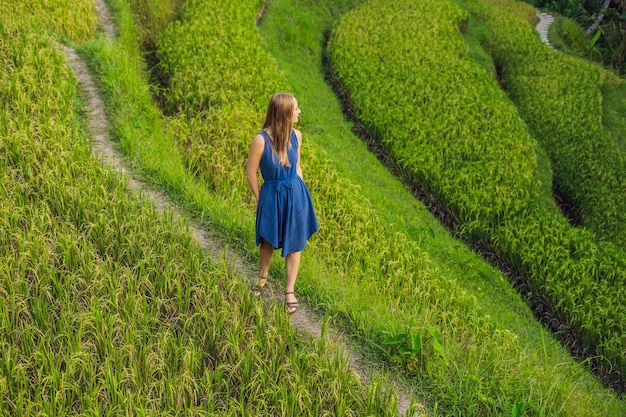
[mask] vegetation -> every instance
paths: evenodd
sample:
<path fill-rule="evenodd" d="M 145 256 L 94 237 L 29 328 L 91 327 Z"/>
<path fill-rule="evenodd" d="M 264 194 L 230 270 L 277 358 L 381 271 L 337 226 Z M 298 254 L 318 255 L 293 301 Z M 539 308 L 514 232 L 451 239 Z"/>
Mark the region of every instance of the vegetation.
<path fill-rule="evenodd" d="M 176 13 L 176 0 L 152 15 L 141 11 L 153 8 L 150 1 L 110 0 L 120 34 L 113 42 L 97 36 L 79 47 L 89 61 L 105 99 L 113 133 L 134 165 L 247 259 L 254 259 L 252 202 L 242 171 L 249 143 L 262 118 L 270 94 L 277 90 L 294 90 L 303 108 L 304 176 L 313 194 L 322 229 L 306 250 L 297 291 L 351 334 L 381 367 L 399 371 L 435 414 L 477 416 L 522 415 L 621 416 L 626 405 L 579 366 L 539 325 L 499 271 L 493 269 L 453 239 L 353 135 L 323 77 L 322 60 L 325 37 L 337 18 L 361 1 L 273 1 L 263 17 L 263 39 L 255 25 L 262 0 L 190 0 Z M 10 72 L 8 79 L 16 86 L 0 92 L 6 106 L 0 117 L 5 188 L 11 201 L 0 220 L 31 210 L 31 200 L 40 211 L 9 221 L 0 247 L 40 248 L 40 252 L 19 251 L 21 262 L 12 263 L 14 253 L 0 252 L 0 261 L 10 265 L 3 280 L 8 302 L 4 305 L 12 326 L 38 324 L 31 330 L 2 331 L 5 356 L 0 396 L 23 399 L 16 407 L 10 402 L 6 414 L 41 412 L 52 414 L 117 412 L 138 414 L 173 413 L 183 409 L 195 414 L 388 415 L 395 413 L 395 400 L 382 392 L 381 384 L 363 388 L 323 344 L 312 343 L 293 333 L 282 308 L 266 310 L 248 294 L 244 278 L 235 276 L 228 265 L 208 260 L 180 225 L 128 195 L 124 182 L 100 166 L 89 154 L 73 80 L 50 37 L 33 29 L 18 28 L 0 41 L 0 60 L 22 62 L 29 99 L 19 106 L 8 92 L 24 88 Z M 507 202 L 507 193 L 491 183 L 494 207 L 480 211 L 495 226 L 509 213 L 525 213 L 549 193 L 533 155 L 540 151 L 509 104 L 500 109 L 504 125 L 523 129 L 527 136 L 510 139 L 509 146 L 520 146 L 522 160 L 506 159 L 525 173 L 517 184 L 513 175 L 500 176 L 521 201 Z M 45 153 L 16 129 L 28 120 L 53 152 Z M 490 65 L 477 43 L 467 54 L 482 58 L 483 70 L 472 73 L 476 82 Z M 25 54 L 15 39 L 17 35 L 42 39 Z M 38 66 L 35 50 L 53 56 L 54 65 Z M 52 387 L 34 399 L 27 386 Z M 63 84 L 43 81 L 64 70 Z M 46 101 L 60 87 L 65 100 Z M 482 233 L 475 223 L 463 229 L 470 235 Z M 67 320 L 46 321 L 44 313 L 27 314 L 42 311 Z M 284 274 L 278 262 L 272 268 L 273 278 Z M 503 101 L 504 94 L 493 88 L 491 99 Z M 72 134 L 58 135 L 60 126 L 72 127 Z M 33 164 L 44 153 L 47 166 Z M 500 166 L 494 157 L 488 164 L 496 172 Z M 52 117 L 49 123 L 40 121 L 39 113 Z M 396 116 L 402 121 L 410 115 L 400 110 Z M 448 195 L 456 195 L 449 181 Z M 466 155 L 477 156 L 465 146 Z"/>
<path fill-rule="evenodd" d="M 606 68 L 623 75 L 625 71 L 626 53 L 626 22 L 624 15 L 626 4 L 625 0 L 527 0 L 526 2 L 566 17 L 567 25 L 578 25 L 578 31 L 571 27 L 568 32 L 584 32 L 586 44 L 583 49 L 586 55 L 603 64 Z M 574 49 L 580 51 L 578 44 L 574 44 Z"/>
<path fill-rule="evenodd" d="M 556 49 L 565 53 L 570 53 L 580 57 L 592 57 L 590 52 L 589 41 L 580 25 L 574 20 L 570 18 L 560 17 L 556 17 L 549 31 L 549 40 L 551 45 Z"/>
<path fill-rule="evenodd" d="M 53 0 L 44 2 L 37 0 L 25 0 L 21 1 L 3 1 L 0 5 L 0 14 L 3 24 L 9 24 L 9 20 L 17 21 L 21 27 L 27 26 L 39 31 L 52 30 L 63 38 L 76 42 L 84 41 L 93 36 L 96 28 L 97 19 L 95 13 L 95 6 L 93 2 L 87 2 L 76 0 Z"/>
<path fill-rule="evenodd" d="M 581 218 L 583 226 L 595 232 L 604 240 L 611 240 L 623 247 L 624 231 L 622 230 L 624 213 L 626 182 L 624 171 L 626 162 L 618 141 L 614 140 L 615 122 L 608 118 L 608 129 L 604 128 L 602 115 L 615 106 L 614 102 L 602 107 L 603 92 L 623 89 L 623 82 L 595 66 L 571 57 L 552 53 L 537 43 L 526 23 L 530 20 L 514 16 L 529 16 L 531 11 L 524 13 L 522 4 L 515 5 L 511 2 L 485 2 L 489 6 L 477 11 L 500 43 L 488 45 L 497 65 L 501 68 L 502 81 L 534 135 L 551 157 L 555 173 L 554 186 L 558 192 L 573 204 Z M 622 304 L 623 295 L 620 289 L 626 273 L 623 269 L 624 254 L 606 245 L 599 245 L 601 253 L 598 257 L 587 252 L 585 262 L 595 259 L 597 263 L 585 280 L 605 287 L 605 294 L 613 303 Z M 614 341 L 608 343 L 618 363 L 622 363 L 626 343 L 619 329 Z M 610 319 L 604 324 L 602 333 L 613 332 L 623 326 Z M 606 307 L 603 301 L 596 308 L 602 312 Z M 616 365 L 619 372 L 624 375 L 623 365 Z M 510 48 L 514 43 L 518 52 L 512 52 Z M 579 325 L 587 327 L 591 324 L 583 322 Z M 611 256 L 619 263 L 613 265 Z M 516 33 L 515 41 L 510 34 Z M 591 338 L 587 343 L 595 343 Z"/>
<path fill-rule="evenodd" d="M 624 311 L 620 311 L 624 303 L 623 280 L 626 275 L 623 255 L 608 244 L 598 244 L 593 234 L 585 230 L 570 227 L 567 222 L 542 195 L 550 192 L 550 188 L 540 184 L 534 141 L 514 106 L 500 89 L 494 74 L 485 71 L 483 65 L 474 64 L 469 47 L 457 29 L 466 26 L 467 12 L 452 2 L 443 2 L 416 9 L 410 1 L 389 5 L 374 1 L 346 15 L 330 37 L 330 54 L 333 66 L 350 95 L 358 117 L 376 140 L 384 144 L 391 157 L 412 185 L 434 195 L 440 206 L 444 206 L 458 222 L 461 236 L 469 242 L 486 248 L 518 276 L 526 277 L 530 292 L 539 297 L 536 301 L 547 308 L 545 320 L 561 323 L 561 330 L 573 337 L 589 356 L 601 355 L 611 363 L 605 370 L 624 373 Z M 503 25 L 513 38 L 522 31 L 520 27 L 495 18 L 491 25 Z M 427 30 L 416 28 L 414 21 L 420 21 Z M 484 6 L 489 13 L 497 8 Z M 392 27 L 385 22 L 394 21 Z"/>
<path fill-rule="evenodd" d="M 555 53 L 541 45 L 525 17 L 532 15 L 532 9 L 522 3 L 495 1 L 485 1 L 486 7 L 479 8 L 476 2 L 466 2 L 482 19 L 498 42 L 490 42 L 487 46 L 500 72 L 499 77 L 529 127 L 533 135 L 550 156 L 554 172 L 554 186 L 564 198 L 572 202 L 579 214 L 582 225 L 602 238 L 622 246 L 626 243 L 626 174 L 626 161 L 617 144 L 603 126 L 602 84 L 610 82 L 616 86 L 623 82 L 594 65 L 573 57 Z"/>

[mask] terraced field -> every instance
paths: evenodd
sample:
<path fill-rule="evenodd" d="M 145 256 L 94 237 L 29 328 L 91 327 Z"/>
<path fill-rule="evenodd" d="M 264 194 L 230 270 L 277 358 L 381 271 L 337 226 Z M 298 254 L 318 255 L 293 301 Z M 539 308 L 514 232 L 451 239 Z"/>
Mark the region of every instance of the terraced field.
<path fill-rule="evenodd" d="M 412 0 L 391 5 L 373 1 L 349 14 L 330 38 L 331 60 L 357 110 L 357 116 L 386 149 L 409 183 L 434 195 L 434 200 L 445 207 L 460 229 L 461 236 L 471 244 L 477 245 L 496 255 L 500 263 L 522 277 L 549 312 L 555 328 L 567 334 L 582 355 L 604 358 L 597 366 L 618 387 L 624 387 L 626 331 L 624 251 L 620 248 L 621 228 L 585 220 L 581 227 L 572 227 L 551 201 L 550 178 L 541 178 L 537 146 L 550 155 L 554 173 L 551 185 L 564 191 L 583 213 L 589 205 L 598 211 L 592 218 L 608 220 L 621 204 L 626 179 L 621 168 L 622 154 L 603 128 L 600 118 L 601 86 L 598 76 L 611 77 L 596 67 L 552 51 L 539 43 L 527 17 L 533 10 L 513 2 L 467 2 L 493 35 L 485 42 L 495 59 L 490 72 L 471 55 L 485 50 L 477 46 L 472 51 L 462 32 L 482 23 L 478 19 L 469 24 L 470 13 L 453 2 L 434 4 L 416 11 Z M 433 31 L 414 29 L 414 21 L 426 21 Z M 503 73 L 501 83 L 510 86 L 509 98 L 501 88 L 496 69 Z M 585 158 L 596 167 L 594 175 L 582 165 Z M 590 115 L 586 128 L 574 132 L 583 122 L 582 114 Z M 581 151 L 577 146 L 598 150 L 594 157 Z M 410 117 L 397 117 L 408 108 L 413 109 Z M 552 86 L 548 80 L 559 80 L 561 90 Z M 514 77 L 505 71 L 533 74 Z M 395 21 L 393 29 L 384 27 L 388 19 Z M 542 65 L 542 56 L 552 61 L 551 66 Z M 528 44 L 528 51 L 519 50 L 519 43 Z M 567 165 L 570 179 L 562 178 Z M 510 57 L 518 49 L 517 62 Z M 577 120 L 561 117 L 561 111 Z M 509 37 L 508 48 L 500 47 Z M 594 133 L 595 140 L 582 132 Z"/>
<path fill-rule="evenodd" d="M 598 305 L 567 296 L 569 282 L 560 293 L 542 271 L 528 286 L 561 324 L 567 324 L 606 360 L 576 360 L 537 320 L 507 277 L 464 244 L 501 238 L 521 279 L 538 269 L 524 254 L 536 254 L 533 238 L 548 250 L 566 239 L 583 267 L 596 268 L 606 282 L 593 284 L 592 293 L 619 301 L 608 280 L 619 281 L 624 259 L 608 238 L 598 244 L 597 230 L 572 229 L 551 198 L 552 163 L 520 109 L 488 72 L 497 68 L 486 45 L 498 40 L 484 24 L 483 38 L 460 35 L 464 22 L 478 26 L 482 13 L 502 13 L 504 3 L 401 1 L 392 8 L 379 1 L 188 0 L 166 2 L 111 0 L 108 4 L 116 25 L 115 38 L 96 30 L 95 7 L 58 0 L 45 8 L 14 1 L 0 5 L 0 59 L 6 69 L 0 78 L 2 182 L 1 289 L 2 357 L 0 393 L 3 415 L 53 414 L 334 415 L 394 415 L 398 412 L 468 416 L 623 416 L 626 412 L 624 397 L 599 382 L 620 384 L 619 339 L 607 325 L 609 317 L 620 317 L 618 303 L 592 327 L 585 321 Z M 255 264 L 253 201 L 242 172 L 250 141 L 262 121 L 268 97 L 276 90 L 294 91 L 302 108 L 304 178 L 312 193 L 322 228 L 305 251 L 297 290 L 308 314 L 315 312 L 325 328 L 345 333 L 356 354 L 376 372 L 373 379 L 358 378 L 331 344 L 294 331 L 281 303 L 265 305 L 247 292 L 251 277 L 235 263 Z M 90 69 L 104 101 L 108 125 L 130 168 L 174 201 L 180 211 L 213 236 L 212 245 L 228 247 L 229 258 L 217 259 L 192 238 L 187 220 L 173 220 L 171 211 L 161 214 L 129 188 L 125 174 L 116 174 L 93 157 L 85 105 L 59 45 L 75 46 Z M 328 79 L 338 75 L 349 94 L 363 141 L 355 133 Z M 395 148 L 397 130 L 429 138 L 428 148 Z M 535 231 L 528 240 L 505 240 L 509 230 Z M 270 269 L 278 294 L 284 270 L 279 261 Z M 374 67 L 386 53 L 395 53 L 394 66 Z M 392 75 L 411 75 L 405 84 L 381 81 Z M 547 216 L 527 226 L 529 212 Z M 430 62 L 426 51 L 449 50 Z M 450 232 L 428 209 L 442 213 Z M 410 392 L 414 407 L 396 398 Z M 555 268 L 577 264 L 553 258 Z M 575 330 L 579 311 L 586 333 Z M 450 95 L 435 106 L 437 91 Z M 473 127 L 485 133 L 476 144 Z M 392 385 L 379 378 L 393 373 Z M 407 186 L 428 202 L 427 208 Z M 404 93 L 392 95 L 394 83 Z M 419 54 L 423 60 L 402 62 Z M 350 52 L 356 41 L 361 53 Z M 361 72 L 352 78 L 347 69 Z"/>

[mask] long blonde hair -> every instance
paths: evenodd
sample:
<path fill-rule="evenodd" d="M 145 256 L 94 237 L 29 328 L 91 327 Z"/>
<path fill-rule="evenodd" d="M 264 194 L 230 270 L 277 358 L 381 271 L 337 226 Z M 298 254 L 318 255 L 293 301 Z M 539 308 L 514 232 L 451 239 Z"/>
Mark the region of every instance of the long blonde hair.
<path fill-rule="evenodd" d="M 263 128 L 271 130 L 271 139 L 273 143 L 273 147 L 281 165 L 287 167 L 291 167 L 287 154 L 287 149 L 292 145 L 290 140 L 293 122 L 293 114 L 295 110 L 295 98 L 292 94 L 284 93 L 275 93 L 272 97 L 269 103 Z"/>

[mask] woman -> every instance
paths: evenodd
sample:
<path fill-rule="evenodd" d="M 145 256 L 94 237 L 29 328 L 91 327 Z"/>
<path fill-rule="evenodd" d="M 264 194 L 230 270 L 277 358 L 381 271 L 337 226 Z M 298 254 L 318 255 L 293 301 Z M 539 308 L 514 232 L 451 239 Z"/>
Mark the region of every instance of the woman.
<path fill-rule="evenodd" d="M 303 181 L 300 160 L 302 139 L 301 132 L 293 128 L 293 124 L 297 122 L 300 112 L 297 101 L 293 95 L 285 93 L 276 93 L 271 98 L 262 130 L 254 137 L 246 167 L 247 180 L 256 200 L 256 244 L 260 246 L 260 276 L 256 286 L 261 289 L 267 284 L 270 262 L 274 249 L 282 248 L 281 255 L 285 258 L 286 272 L 286 288 L 285 296 L 288 312 L 292 315 L 299 306 L 295 293 L 295 284 L 299 268 L 301 251 L 305 248 L 307 240 L 319 229 L 310 194 Z M 264 181 L 261 189 L 256 175 L 259 168 Z"/>

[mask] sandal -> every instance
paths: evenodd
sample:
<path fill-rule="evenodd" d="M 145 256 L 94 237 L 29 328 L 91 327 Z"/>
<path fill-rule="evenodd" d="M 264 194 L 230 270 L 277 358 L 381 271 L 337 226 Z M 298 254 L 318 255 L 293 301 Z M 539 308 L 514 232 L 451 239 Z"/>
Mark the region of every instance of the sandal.
<path fill-rule="evenodd" d="M 297 300 L 293 302 L 286 302 L 287 306 L 287 310 L 289 314 L 292 314 L 296 312 L 299 306 L 299 302 Z M 285 302 L 286 300 L 286 296 L 289 294 L 293 294 L 295 298 L 295 293 L 293 292 L 286 292 L 285 295 Z"/>
<path fill-rule="evenodd" d="M 256 296 L 260 296 L 262 291 L 266 285 L 268 281 L 269 277 L 269 273 L 267 276 L 263 277 L 259 277 L 255 284 L 253 289 Z"/>

